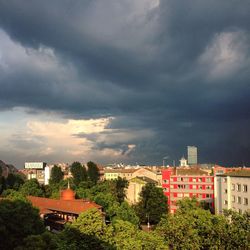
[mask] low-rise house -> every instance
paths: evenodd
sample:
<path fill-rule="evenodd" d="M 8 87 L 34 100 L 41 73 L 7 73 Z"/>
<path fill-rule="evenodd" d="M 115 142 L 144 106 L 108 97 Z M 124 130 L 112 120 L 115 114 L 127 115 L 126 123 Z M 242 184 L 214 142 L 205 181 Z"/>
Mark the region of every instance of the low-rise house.
<path fill-rule="evenodd" d="M 75 220 L 81 213 L 86 211 L 92 208 L 95 208 L 102 212 L 102 207 L 97 204 L 93 202 L 81 199 L 75 199 L 75 192 L 68 187 L 68 189 L 61 191 L 61 195 L 59 200 L 47 198 L 31 196 L 26 197 L 31 202 L 33 206 L 38 208 L 41 218 L 43 218 L 46 226 L 48 226 L 49 230 L 62 230 L 67 222 L 71 222 Z"/>

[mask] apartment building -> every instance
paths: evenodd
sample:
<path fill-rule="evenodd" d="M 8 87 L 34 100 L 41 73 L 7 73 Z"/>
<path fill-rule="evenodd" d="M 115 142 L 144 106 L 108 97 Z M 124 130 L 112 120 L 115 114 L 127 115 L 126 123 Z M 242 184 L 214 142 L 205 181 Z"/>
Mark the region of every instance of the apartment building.
<path fill-rule="evenodd" d="M 250 211 L 250 170 L 245 169 L 215 176 L 215 213 L 222 213 L 224 209 L 232 209 L 240 213 L 242 213 L 246 211 Z"/>
<path fill-rule="evenodd" d="M 137 170 L 133 168 L 127 169 L 122 169 L 118 168 L 120 169 L 104 169 L 104 179 L 107 180 L 113 180 L 118 179 L 118 177 L 127 179 L 128 180 L 132 179 L 133 177 L 133 173 Z"/>
<path fill-rule="evenodd" d="M 178 207 L 177 206 L 177 201 L 182 199 L 186 197 L 189 198 L 196 197 L 199 201 L 203 201 L 207 203 L 212 210 L 214 206 L 214 177 L 207 174 L 207 172 L 197 168 L 174 168 L 172 169 L 168 169 L 162 170 L 162 186 L 164 194 L 167 196 L 168 200 L 169 209 L 171 213 L 174 213 Z"/>

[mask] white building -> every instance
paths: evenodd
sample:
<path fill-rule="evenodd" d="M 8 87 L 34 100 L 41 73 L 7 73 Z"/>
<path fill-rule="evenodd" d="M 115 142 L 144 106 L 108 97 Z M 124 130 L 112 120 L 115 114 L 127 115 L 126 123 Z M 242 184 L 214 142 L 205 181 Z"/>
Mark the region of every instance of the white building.
<path fill-rule="evenodd" d="M 180 161 L 180 167 L 184 167 L 188 166 L 187 159 L 186 160 L 183 156 L 179 161 Z"/>
<path fill-rule="evenodd" d="M 214 184 L 215 188 L 214 193 L 215 191 L 215 211 L 217 214 L 222 213 L 224 209 L 232 209 L 240 213 L 242 213 L 246 211 L 250 211 L 250 170 L 239 170 L 241 171 L 236 171 L 225 174 L 215 176 Z"/>

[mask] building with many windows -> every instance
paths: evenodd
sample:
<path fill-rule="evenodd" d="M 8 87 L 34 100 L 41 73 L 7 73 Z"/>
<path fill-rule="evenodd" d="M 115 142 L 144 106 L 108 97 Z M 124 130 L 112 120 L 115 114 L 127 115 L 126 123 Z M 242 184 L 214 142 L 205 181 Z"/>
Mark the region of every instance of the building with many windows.
<path fill-rule="evenodd" d="M 196 165 L 198 163 L 197 148 L 196 146 L 187 146 L 188 163 L 188 165 Z"/>
<path fill-rule="evenodd" d="M 167 196 L 168 200 L 169 209 L 171 213 L 175 212 L 177 208 L 177 201 L 184 198 L 189 198 L 196 197 L 198 200 L 206 202 L 212 210 L 214 206 L 214 177 L 207 174 L 207 172 L 197 168 L 174 168 L 172 169 L 168 169 L 162 170 L 162 185 L 164 194 Z"/>
<path fill-rule="evenodd" d="M 240 213 L 242 213 L 246 211 L 250 211 L 250 170 L 244 169 L 243 170 L 225 173 L 226 174 L 219 174 L 215 176 L 215 209 L 216 213 L 222 213 L 224 209 L 232 209 Z"/>

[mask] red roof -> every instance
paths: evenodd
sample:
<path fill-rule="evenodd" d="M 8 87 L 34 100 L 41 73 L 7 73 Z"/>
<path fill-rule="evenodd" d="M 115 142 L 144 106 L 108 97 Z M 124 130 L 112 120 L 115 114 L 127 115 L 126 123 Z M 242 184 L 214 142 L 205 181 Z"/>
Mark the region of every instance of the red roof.
<path fill-rule="evenodd" d="M 93 202 L 87 201 L 81 199 L 71 200 L 58 200 L 46 198 L 31 196 L 27 196 L 28 200 L 32 203 L 33 206 L 39 208 L 41 214 L 42 213 L 47 213 L 50 211 L 57 211 L 74 214 L 79 214 L 89 209 L 94 208 L 100 209 L 102 207 Z"/>

